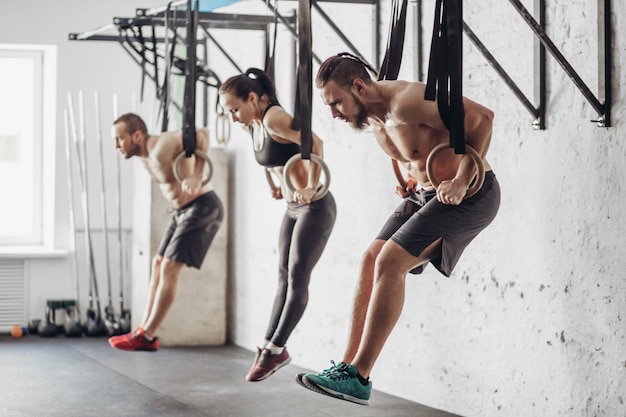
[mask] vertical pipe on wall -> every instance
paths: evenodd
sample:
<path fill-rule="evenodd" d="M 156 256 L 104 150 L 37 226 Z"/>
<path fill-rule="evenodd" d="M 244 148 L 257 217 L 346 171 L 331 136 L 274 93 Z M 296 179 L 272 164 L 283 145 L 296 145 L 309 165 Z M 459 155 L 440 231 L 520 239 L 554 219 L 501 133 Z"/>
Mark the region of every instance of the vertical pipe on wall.
<path fill-rule="evenodd" d="M 600 99 L 604 100 L 603 104 L 604 110 L 602 127 L 611 127 L 611 116 L 612 96 L 611 92 L 612 86 L 612 55 L 611 51 L 612 39 L 611 11 L 610 4 L 610 0 L 598 0 L 598 83 Z"/>
<path fill-rule="evenodd" d="M 537 116 L 536 120 L 532 124 L 535 130 L 545 130 L 546 100 L 546 48 L 537 37 L 534 37 L 534 102 L 538 103 Z M 534 0 L 534 13 L 538 20 L 541 27 L 545 30 L 545 0 Z"/>

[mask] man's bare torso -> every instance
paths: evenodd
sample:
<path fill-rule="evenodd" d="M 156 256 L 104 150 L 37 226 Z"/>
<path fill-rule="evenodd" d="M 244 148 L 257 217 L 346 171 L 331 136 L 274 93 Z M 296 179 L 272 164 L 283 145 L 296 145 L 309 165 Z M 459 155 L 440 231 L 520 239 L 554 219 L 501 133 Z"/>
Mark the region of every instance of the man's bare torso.
<path fill-rule="evenodd" d="M 390 156 L 403 165 L 422 187 L 427 187 L 431 185 L 426 172 L 426 159 L 434 147 L 442 143 L 449 143 L 449 132 L 441 120 L 436 102 L 424 100 L 424 84 L 399 81 L 391 82 L 379 82 L 379 92 L 382 96 L 385 113 L 384 119 L 379 117 L 369 117 L 369 123 L 381 148 Z M 455 177 L 462 155 L 455 155 L 451 148 L 442 152 L 433 165 L 436 176 L 440 181 Z"/>
<path fill-rule="evenodd" d="M 186 205 L 201 195 L 211 190 L 209 183 L 192 194 L 183 192 L 181 185 L 176 178 L 173 171 L 175 158 L 183 151 L 182 136 L 180 132 L 166 132 L 156 136 L 150 136 L 147 146 L 149 155 L 142 159 L 146 168 L 152 177 L 158 183 L 164 197 L 171 202 L 175 209 Z M 193 174 L 195 165 L 195 157 L 192 157 L 183 159 L 180 165 L 180 173 L 183 178 L 189 177 Z"/>

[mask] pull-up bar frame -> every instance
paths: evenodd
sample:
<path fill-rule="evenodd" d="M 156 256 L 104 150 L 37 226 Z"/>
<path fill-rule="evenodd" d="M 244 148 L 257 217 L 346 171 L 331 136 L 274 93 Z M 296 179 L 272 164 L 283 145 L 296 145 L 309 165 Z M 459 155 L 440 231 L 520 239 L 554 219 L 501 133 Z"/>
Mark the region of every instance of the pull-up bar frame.
<path fill-rule="evenodd" d="M 597 0 L 598 8 L 598 86 L 604 101 L 596 97 L 546 34 L 545 29 L 546 22 L 545 15 L 545 0 L 534 0 L 534 13 L 538 21 L 524 8 L 518 0 L 509 0 L 531 28 L 535 36 L 534 57 L 534 100 L 539 103 L 536 107 L 525 95 L 470 27 L 463 21 L 463 29 L 465 34 L 528 111 L 534 119 L 531 124 L 534 129 L 541 130 L 546 129 L 546 49 L 550 52 L 598 114 L 598 118 L 590 121 L 597 123 L 598 127 L 611 127 L 612 85 L 612 30 L 610 8 L 610 0 Z M 415 70 L 415 78 L 420 81 L 423 77 L 422 18 L 422 0 L 412 0 L 415 4 L 414 18 L 416 26 L 416 38 L 415 36 L 417 63 Z"/>
<path fill-rule="evenodd" d="M 69 33 L 68 40 L 93 41 L 110 41 L 119 42 L 124 49 L 135 63 L 142 67 L 143 74 L 149 78 L 158 85 L 157 75 L 145 70 L 143 61 L 135 55 L 140 55 L 135 46 L 126 44 L 136 41 L 125 39 L 120 33 L 113 35 L 103 33 L 112 30 L 141 28 L 145 26 L 166 26 L 166 20 L 165 16 L 167 7 L 160 7 L 152 9 L 136 9 L 136 17 L 114 17 L 113 22 L 84 33 Z M 209 34 L 209 29 L 226 29 L 259 30 L 266 31 L 267 26 L 274 22 L 272 16 L 202 12 L 198 12 L 198 26 L 206 35 L 204 39 L 195 41 L 196 45 L 206 44 L 207 39 L 212 41 L 238 71 L 242 71 L 233 59 L 219 43 Z M 184 10 L 170 10 L 170 16 L 167 20 L 170 27 L 178 28 L 186 26 L 187 22 Z M 205 87 L 204 113 L 205 119 L 208 108 L 206 86 Z M 183 0 L 171 3 L 171 7 L 186 4 L 188 0 Z M 181 114 L 183 109 L 177 102 L 170 102 Z M 285 18 L 285 24 L 291 24 L 295 23 L 295 17 Z M 158 43 L 166 42 L 164 36 L 153 39 Z M 154 60 L 157 60 L 155 44 Z"/>
<path fill-rule="evenodd" d="M 610 0 L 598 0 L 598 35 L 599 43 L 598 59 L 600 70 L 598 75 L 600 88 L 604 87 L 604 104 L 599 100 L 590 89 L 547 35 L 544 26 L 536 21 L 528 10 L 521 4 L 520 0 L 508 0 L 527 23 L 537 38 L 563 69 L 575 85 L 598 114 L 599 118 L 591 122 L 596 122 L 599 127 L 610 127 L 611 97 L 611 79 L 612 75 L 611 66 L 611 42 L 612 30 L 610 15 Z"/>
<path fill-rule="evenodd" d="M 364 56 L 352 43 L 348 38 L 322 8 L 317 4 L 322 2 L 331 3 L 369 4 L 374 7 L 374 13 L 375 17 L 373 39 L 375 63 L 372 67 L 378 68 L 380 51 L 379 44 L 379 36 L 380 32 L 378 23 L 380 16 L 380 8 L 379 1 L 375 0 L 315 0 L 310 3 L 321 17 L 344 43 L 350 51 L 365 60 Z M 271 12 L 276 14 L 277 18 L 285 25 L 296 41 L 298 37 L 295 25 L 287 24 L 284 18 L 271 3 L 262 0 Z M 312 58 L 320 65 L 322 60 L 312 50 Z"/>
<path fill-rule="evenodd" d="M 536 38 L 535 52 L 534 85 L 534 92 L 535 100 L 540 101 L 538 106 L 533 105 L 471 29 L 467 24 L 463 22 L 464 31 L 466 35 L 529 112 L 534 118 L 532 125 L 537 130 L 545 130 L 546 108 L 546 49 L 566 73 L 588 102 L 598 114 L 598 118 L 590 121 L 597 123 L 598 127 L 611 127 L 611 94 L 612 82 L 611 51 L 612 29 L 610 17 L 610 0 L 598 0 L 598 82 L 600 91 L 605 95 L 603 104 L 595 95 L 547 35 L 545 31 L 545 0 L 535 0 L 534 11 L 538 18 L 538 22 L 518 0 L 509 0 L 532 30 Z"/>

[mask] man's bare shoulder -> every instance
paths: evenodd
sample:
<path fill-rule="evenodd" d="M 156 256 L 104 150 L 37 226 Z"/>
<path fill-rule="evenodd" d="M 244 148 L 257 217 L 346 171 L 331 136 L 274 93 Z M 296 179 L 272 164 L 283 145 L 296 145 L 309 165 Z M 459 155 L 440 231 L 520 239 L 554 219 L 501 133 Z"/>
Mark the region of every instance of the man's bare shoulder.
<path fill-rule="evenodd" d="M 196 134 L 199 136 L 203 136 L 208 137 L 210 133 L 208 128 L 206 127 L 200 127 L 196 129 Z"/>
<path fill-rule="evenodd" d="M 425 84 L 420 82 L 399 81 L 390 81 L 386 87 L 387 89 L 388 105 L 389 115 L 395 119 L 398 123 L 421 124 L 439 117 L 437 107 L 434 101 L 424 100 L 425 88 Z"/>
<path fill-rule="evenodd" d="M 159 134 L 154 136 L 153 135 L 154 139 L 152 149 L 148 149 L 150 153 L 158 157 L 169 156 L 179 152 L 183 149 L 182 142 L 182 132 L 163 132 Z"/>
<path fill-rule="evenodd" d="M 178 141 L 182 140 L 182 132 L 180 131 L 170 131 L 166 132 L 163 132 L 159 134 L 159 140 L 163 142 L 170 142 L 174 140 L 178 140 Z"/>
<path fill-rule="evenodd" d="M 425 83 L 411 81 L 401 80 L 386 80 L 384 81 L 379 81 L 379 85 L 388 92 L 397 94 L 406 93 L 419 93 L 419 91 L 424 91 L 425 87 Z"/>

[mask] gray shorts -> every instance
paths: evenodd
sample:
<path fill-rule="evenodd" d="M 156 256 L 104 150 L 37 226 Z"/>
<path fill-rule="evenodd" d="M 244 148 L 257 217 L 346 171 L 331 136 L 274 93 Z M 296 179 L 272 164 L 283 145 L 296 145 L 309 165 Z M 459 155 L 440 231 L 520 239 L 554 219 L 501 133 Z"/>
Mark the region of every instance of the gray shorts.
<path fill-rule="evenodd" d="M 223 220 L 223 204 L 213 190 L 198 197 L 190 203 L 176 211 L 173 216 L 169 227 L 163 236 L 157 254 L 171 260 L 183 263 L 191 267 L 200 268 L 212 241 L 216 234 Z"/>
<path fill-rule="evenodd" d="M 405 249 L 417 258 L 428 246 L 438 239 L 442 237 L 442 250 L 441 257 L 430 261 L 444 276 L 449 277 L 467 245 L 484 229 L 489 225 L 496 216 L 500 203 L 500 189 L 498 181 L 492 171 L 487 171 L 485 175 L 484 184 L 476 194 L 459 205 L 447 205 L 440 202 L 435 196 L 435 191 L 418 191 L 414 198 L 404 200 L 389 218 L 376 238 L 386 240 L 390 239 Z M 414 274 L 421 274 L 425 265 L 409 271 Z"/>

